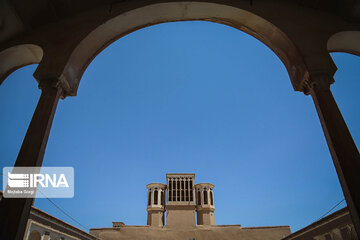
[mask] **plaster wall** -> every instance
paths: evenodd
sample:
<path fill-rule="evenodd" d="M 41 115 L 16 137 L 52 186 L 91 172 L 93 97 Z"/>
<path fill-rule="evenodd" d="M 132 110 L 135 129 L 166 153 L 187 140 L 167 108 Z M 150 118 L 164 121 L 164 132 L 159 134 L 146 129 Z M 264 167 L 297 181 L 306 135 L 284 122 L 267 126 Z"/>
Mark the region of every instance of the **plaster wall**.
<path fill-rule="evenodd" d="M 212 211 L 198 211 L 197 214 L 197 224 L 200 225 L 215 225 L 215 221 L 214 212 Z"/>
<path fill-rule="evenodd" d="M 176 209 L 172 210 L 168 210 L 167 212 L 166 219 L 166 225 L 169 227 L 174 227 L 191 226 L 195 226 L 195 209 L 193 210 L 181 210 Z"/>
<path fill-rule="evenodd" d="M 218 225 L 216 226 L 197 226 L 177 228 L 164 227 L 160 228 L 156 228 L 148 226 L 125 226 L 117 229 L 109 228 L 91 229 L 90 233 L 104 240 L 120 240 L 124 239 L 149 240 L 171 240 L 181 240 L 194 238 L 197 240 L 209 240 L 230 239 L 253 240 L 279 240 L 290 234 L 290 229 L 288 226 L 270 227 L 248 228 L 243 228 L 238 225 Z"/>
<path fill-rule="evenodd" d="M 150 222 L 148 222 L 148 225 L 155 226 L 163 226 L 164 224 L 164 215 L 162 211 L 158 211 L 154 212 L 151 212 L 149 216 L 150 216 Z"/>

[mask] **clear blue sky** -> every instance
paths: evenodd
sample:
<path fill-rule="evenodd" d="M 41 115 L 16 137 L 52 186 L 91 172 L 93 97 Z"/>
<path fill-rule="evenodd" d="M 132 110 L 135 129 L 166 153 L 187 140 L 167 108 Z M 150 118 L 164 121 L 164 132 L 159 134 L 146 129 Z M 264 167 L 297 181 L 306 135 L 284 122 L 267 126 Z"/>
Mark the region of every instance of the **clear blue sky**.
<path fill-rule="evenodd" d="M 293 90 L 285 67 L 273 52 L 256 39 L 238 30 L 222 25 L 203 22 L 184 22 L 162 24 L 139 30 L 120 39 L 103 51 L 89 66 L 82 79 L 77 96 L 67 98 L 59 102 L 44 159 L 43 166 L 73 166 L 75 170 L 75 198 L 53 200 L 86 227 L 110 227 L 112 221 L 122 221 L 130 225 L 146 225 L 146 184 L 153 182 L 165 182 L 165 173 L 182 172 L 196 173 L 196 183 L 209 182 L 215 184 L 215 220 L 217 224 L 240 224 L 247 226 L 290 225 L 293 232 L 315 221 L 343 198 L 341 189 L 311 97 Z M 8 77 L 0 89 L 0 151 L 1 167 L 13 165 L 40 94 L 32 75 L 37 66 L 33 65 L 20 69 Z M 360 146 L 360 58 L 347 54 L 336 53 L 332 56 L 338 68 L 332 90 L 356 143 Z M 45 199 L 36 199 L 35 206 L 70 223 L 77 225 L 65 216 Z"/>

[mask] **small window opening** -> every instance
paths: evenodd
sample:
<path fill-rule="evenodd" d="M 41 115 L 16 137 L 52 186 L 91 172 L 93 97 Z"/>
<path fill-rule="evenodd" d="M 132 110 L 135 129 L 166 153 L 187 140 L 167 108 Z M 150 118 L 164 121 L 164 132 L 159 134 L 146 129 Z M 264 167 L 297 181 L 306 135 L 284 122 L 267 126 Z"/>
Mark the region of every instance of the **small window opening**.
<path fill-rule="evenodd" d="M 164 193 L 165 192 L 161 191 L 161 205 L 164 205 Z"/>
<path fill-rule="evenodd" d="M 172 181 L 173 180 L 169 179 L 169 185 L 168 189 L 169 189 L 168 193 L 169 201 L 172 201 Z"/>
<path fill-rule="evenodd" d="M 155 190 L 154 193 L 154 205 L 157 205 L 158 203 L 158 190 Z"/>
<path fill-rule="evenodd" d="M 204 204 L 208 204 L 208 199 L 207 192 L 205 189 L 203 192 L 204 197 L 203 195 L 204 200 Z"/>
<path fill-rule="evenodd" d="M 197 198 L 198 205 L 201 205 L 201 193 L 198 189 L 198 195 L 197 193 L 198 199 Z"/>
<path fill-rule="evenodd" d="M 174 189 L 172 190 L 173 198 L 172 196 L 172 201 L 176 201 L 176 193 L 175 186 L 176 188 L 175 181 L 173 178 L 172 184 Z"/>

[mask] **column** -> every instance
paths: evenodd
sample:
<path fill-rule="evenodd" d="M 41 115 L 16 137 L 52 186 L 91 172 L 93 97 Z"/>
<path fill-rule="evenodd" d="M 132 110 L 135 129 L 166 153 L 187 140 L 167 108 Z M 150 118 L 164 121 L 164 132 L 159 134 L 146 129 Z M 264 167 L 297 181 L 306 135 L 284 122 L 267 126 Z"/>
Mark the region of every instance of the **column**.
<path fill-rule="evenodd" d="M 209 207 L 211 204 L 210 191 L 210 189 L 207 189 L 208 203 Z"/>
<path fill-rule="evenodd" d="M 203 206 L 205 203 L 204 194 L 204 190 L 202 186 L 200 193 L 201 191 L 201 205 Z"/>
<path fill-rule="evenodd" d="M 182 184 L 181 186 L 182 182 L 182 178 L 179 178 L 179 201 L 181 201 L 182 197 Z"/>
<path fill-rule="evenodd" d="M 202 186 L 201 191 L 201 205 L 203 206 L 205 203 L 204 194 L 204 190 Z"/>
<path fill-rule="evenodd" d="M 49 80 L 45 81 L 41 81 L 39 87 L 42 91 L 41 95 L 29 126 L 24 139 L 16 161 L 14 167 L 26 166 L 36 167 L 42 165 L 43 157 L 55 112 L 62 90 L 59 81 L 55 80 Z M 30 198 L 3 198 L 0 204 L 0 239 L 5 240 L 18 240 L 23 239 L 28 218 L 34 199 Z"/>
<path fill-rule="evenodd" d="M 157 205 L 161 205 L 161 191 L 163 190 L 159 189 L 158 190 L 157 194 L 158 192 L 158 201 Z"/>
<path fill-rule="evenodd" d="M 182 201 L 182 178 L 179 178 L 179 197 L 180 195 L 179 200 L 180 201 Z"/>
<path fill-rule="evenodd" d="M 357 235 L 360 236 L 360 221 L 359 217 L 360 209 L 360 191 L 359 187 L 360 179 L 360 155 L 351 135 L 330 90 L 330 84 L 334 82 L 332 75 L 322 74 L 312 74 L 306 83 L 307 90 L 307 94 L 311 93 L 323 130 L 337 173 L 352 219 Z"/>

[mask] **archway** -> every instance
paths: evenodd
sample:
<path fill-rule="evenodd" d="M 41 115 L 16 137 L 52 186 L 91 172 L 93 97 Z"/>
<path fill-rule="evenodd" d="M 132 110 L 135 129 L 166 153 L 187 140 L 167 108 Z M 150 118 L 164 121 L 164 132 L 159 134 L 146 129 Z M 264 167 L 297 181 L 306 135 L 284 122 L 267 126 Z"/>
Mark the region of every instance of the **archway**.
<path fill-rule="evenodd" d="M 215 22 L 231 26 L 247 33 L 258 39 L 270 48 L 281 60 L 284 64 L 288 72 L 291 81 L 295 90 L 300 91 L 303 89 L 303 81 L 307 74 L 305 65 L 301 55 L 295 46 L 285 33 L 281 31 L 278 27 L 262 18 L 250 12 L 234 7 L 222 4 L 199 2 L 172 2 L 170 3 L 161 3 L 144 6 L 119 15 L 96 27 L 75 47 L 64 67 L 63 76 L 71 81 L 70 85 L 73 89 L 74 95 L 80 82 L 81 77 L 89 64 L 95 56 L 110 44 L 119 38 L 138 29 L 148 26 L 166 22 L 197 20 Z M 35 75 L 41 76 L 41 64 Z"/>
<path fill-rule="evenodd" d="M 318 63 L 309 74 L 307 67 L 293 42 L 277 27 L 254 14 L 247 14 L 244 10 L 234 7 L 225 9 L 214 3 L 211 8 L 205 3 L 169 3 L 155 4 L 146 6 L 142 4 L 123 9 L 113 14 L 111 13 L 102 19 L 108 22 L 96 23 L 92 22 L 93 29 L 84 30 L 86 36 L 74 38 L 76 43 L 66 49 L 69 56 L 64 54 L 56 66 L 51 61 L 40 65 L 36 73 L 37 78 L 42 84 L 42 95 L 32 123 L 29 128 L 29 133 L 25 138 L 23 146 L 24 150 L 20 152 L 15 166 L 27 164 L 41 166 L 45 147 L 55 110 L 60 96 L 75 95 L 82 74 L 93 57 L 112 41 L 117 39 L 120 34 L 124 34 L 145 26 L 142 24 L 152 25 L 161 22 L 191 20 L 204 20 L 225 23 L 229 25 L 236 26 L 253 35 L 269 46 L 280 58 L 284 63 L 288 71 L 295 90 L 302 91 L 312 95 L 315 104 L 335 163 L 338 169 L 338 173 L 355 222 L 360 236 L 360 222 L 358 214 L 360 207 L 360 198 L 355 183 L 359 181 L 359 177 L 352 172 L 360 168 L 358 151 L 354 144 L 330 91 L 330 85 L 333 81 L 332 76 L 335 70 L 328 58 L 321 36 L 317 36 L 318 43 L 313 44 L 309 43 L 310 50 L 320 50 L 312 55 L 313 51 L 308 51 L 307 59 L 317 58 L 312 63 Z M 16 210 L 14 221 L 18 221 L 22 216 L 26 216 L 29 211 L 30 204 L 24 201 L 9 208 L 4 207 L 5 211 Z M 131 27 L 120 32 L 111 28 L 119 26 L 111 23 L 122 20 L 127 20 L 127 24 Z M 213 9 L 222 11 L 211 14 L 202 15 L 204 8 L 208 13 Z M 55 51 L 45 56 L 47 60 L 54 58 Z M 33 132 L 41 132 L 40 136 L 35 137 Z M 46 69 L 55 66 L 57 72 L 52 69 Z M 167 8 L 157 8 L 166 4 Z M 13 203 L 4 201 L 4 205 Z M 172 9 L 169 17 L 168 9 Z M 223 14 L 233 13 L 224 17 Z M 143 18 L 137 16 L 143 13 Z M 17 209 L 16 205 L 24 207 Z M 131 15 L 134 11 L 138 14 Z M 311 36 L 310 30 L 307 36 Z M 142 12 L 143 8 L 148 11 Z M 92 20 L 97 17 L 91 16 Z M 32 158 L 27 157 L 28 153 Z M 316 31 L 316 27 L 311 30 Z M 91 54 L 86 54 L 87 50 Z M 24 231 L 15 229 L 14 231 Z M 327 35 L 328 31 L 323 35 Z"/>
<path fill-rule="evenodd" d="M 285 69 L 274 53 L 254 38 L 235 29 L 210 22 L 177 22 L 177 23 L 164 23 L 165 24 L 156 25 L 132 33 L 116 41 L 95 58 L 83 76 L 82 83 L 79 90 L 79 95 L 72 104 L 86 106 L 87 111 L 83 112 L 84 108 L 79 109 L 79 112 L 72 114 L 69 112 L 65 118 L 59 114 L 56 117 L 62 121 L 69 122 L 72 119 L 74 126 L 78 124 L 80 131 L 68 132 L 65 130 L 63 132 L 56 121 L 57 126 L 52 129 L 53 136 L 56 136 L 57 145 L 48 146 L 48 151 L 53 153 L 47 156 L 46 163 L 49 160 L 53 161 L 57 157 L 54 153 L 54 150 L 58 144 L 69 150 L 74 146 L 81 142 L 77 150 L 83 152 L 85 148 L 94 154 L 82 156 L 87 159 L 86 168 L 82 167 L 84 170 L 78 170 L 77 174 L 80 174 L 80 171 L 89 171 L 82 181 L 91 181 L 91 176 L 98 171 L 97 162 L 93 158 L 99 154 L 96 147 L 92 143 L 96 142 L 96 139 L 103 139 L 102 144 L 106 143 L 106 148 L 101 150 L 103 161 L 102 162 L 103 166 L 113 166 L 108 170 L 109 176 L 112 176 L 120 169 L 127 169 L 129 173 L 119 174 L 118 188 L 125 192 L 134 192 L 126 198 L 123 198 L 112 193 L 107 196 L 115 199 L 125 199 L 121 201 L 127 201 L 134 203 L 143 199 L 140 194 L 142 191 L 132 191 L 132 189 L 143 189 L 143 185 L 138 185 L 139 180 L 131 177 L 137 175 L 161 177 L 162 174 L 147 174 L 146 170 L 155 173 L 160 169 L 155 167 L 158 166 L 157 161 L 160 161 L 161 165 L 164 161 L 162 156 L 153 157 L 154 162 L 141 164 L 142 167 L 131 173 L 132 169 L 137 169 L 136 166 L 129 168 L 128 159 L 132 159 L 133 165 L 137 165 L 142 162 L 136 161 L 134 157 L 138 155 L 128 155 L 133 149 L 138 149 L 135 152 L 147 152 L 148 147 L 142 147 L 144 142 L 148 140 L 148 137 L 153 136 L 150 131 L 150 136 L 143 138 L 141 136 L 137 146 L 132 145 L 135 140 L 135 136 L 139 136 L 133 124 L 129 122 L 139 122 L 138 118 L 132 119 L 130 118 L 135 111 L 142 116 L 144 109 L 154 109 L 143 105 L 135 105 L 141 108 L 131 107 L 133 99 L 129 97 L 134 94 L 136 102 L 153 102 L 154 99 L 158 101 L 163 98 L 161 96 L 167 96 L 165 91 L 160 93 L 148 85 L 154 85 L 162 89 L 173 89 L 168 87 L 171 82 L 174 88 L 184 88 L 183 80 L 186 80 L 187 85 L 189 81 L 197 85 L 193 86 L 191 92 L 201 92 L 201 86 L 204 88 L 204 92 L 207 92 L 208 84 L 212 86 L 218 83 L 218 91 L 214 91 L 213 100 L 210 99 L 209 96 L 203 98 L 203 101 L 215 103 L 217 101 L 217 105 L 210 110 L 208 105 L 205 105 L 205 109 L 210 110 L 208 115 L 209 118 L 214 118 L 218 111 L 223 116 L 222 121 L 233 128 L 233 132 L 240 137 L 243 136 L 243 138 L 249 137 L 247 141 L 255 144 L 252 146 L 246 144 L 237 144 L 236 149 L 229 148 L 229 152 L 237 151 L 239 157 L 239 162 L 258 162 L 255 159 L 260 159 L 253 156 L 260 152 L 257 147 L 262 148 L 264 145 L 265 142 L 271 143 L 271 138 L 267 138 L 272 135 L 274 137 L 284 136 L 283 138 L 288 139 L 287 142 L 297 142 L 299 146 L 308 149 L 305 151 L 299 151 L 298 147 L 294 146 L 289 149 L 294 149 L 289 158 L 295 158 L 295 155 L 302 156 L 304 160 L 301 157 L 296 158 L 296 166 L 302 167 L 312 165 L 311 158 L 305 155 L 313 155 L 313 150 L 317 148 L 319 142 L 322 143 L 320 148 L 327 152 L 322 136 L 313 138 L 307 142 L 312 142 L 312 146 L 302 144 L 302 141 L 297 139 L 296 136 L 289 137 L 275 126 L 270 126 L 274 121 L 276 123 L 282 122 L 284 127 L 280 129 L 289 129 L 285 132 L 292 132 L 292 129 L 303 129 L 303 133 L 315 131 L 322 134 L 319 128 L 313 130 L 313 126 L 317 126 L 316 115 L 312 115 L 310 119 L 315 122 L 308 128 L 304 124 L 310 117 L 304 117 L 304 119 L 301 116 L 297 119 L 295 118 L 290 122 L 295 124 L 296 126 L 288 122 L 282 121 L 288 117 L 282 117 L 280 109 L 270 105 L 270 103 L 274 103 L 275 101 L 284 106 L 288 106 L 288 110 L 282 112 L 296 117 L 300 112 L 311 111 L 314 114 L 312 104 L 306 106 L 290 105 L 291 97 L 297 97 L 305 101 L 309 101 L 300 93 L 293 92 Z M 179 44 L 179 52 L 187 52 L 188 55 L 191 56 L 191 52 L 196 61 L 190 61 L 179 56 L 178 52 L 170 50 L 179 43 L 172 37 L 177 31 L 190 37 L 191 31 L 182 32 L 184 28 L 189 28 L 194 32 L 201 32 L 201 29 L 224 29 L 221 33 L 228 32 L 233 34 L 224 35 L 220 39 L 219 44 L 230 45 L 225 51 L 222 46 L 210 45 L 211 47 L 205 42 L 206 39 L 201 38 L 202 45 L 206 49 L 202 54 L 194 49 L 193 45 L 189 44 L 191 50 L 186 49 L 186 44 Z M 196 169 L 198 176 L 218 176 L 216 179 L 219 179 L 217 190 L 221 192 L 222 199 L 226 195 L 225 187 L 220 185 L 220 176 L 216 175 L 216 172 L 221 172 L 225 170 L 229 175 L 223 178 L 232 183 L 228 185 L 234 185 L 234 188 L 239 187 L 239 193 L 241 191 L 239 186 L 242 186 L 245 194 L 246 186 L 241 185 L 246 182 L 246 179 L 240 177 L 235 179 L 242 183 L 237 184 L 234 178 L 230 179 L 236 175 L 236 163 L 229 160 L 234 158 L 229 157 L 224 152 L 222 161 L 226 166 L 222 170 L 215 171 L 221 168 L 221 164 L 214 165 L 218 167 L 209 168 L 204 159 L 215 162 L 213 157 L 199 157 L 200 150 L 214 153 L 213 156 L 216 156 L 216 151 L 220 145 L 223 148 L 225 147 L 221 138 L 218 138 L 219 143 L 210 147 L 209 150 L 204 149 L 205 144 L 198 147 L 196 154 L 199 158 L 194 160 L 194 163 L 201 161 L 209 172 L 203 173 Z M 241 108 L 244 114 L 243 119 L 247 119 L 250 115 L 246 114 L 252 111 L 245 110 L 247 104 L 260 113 L 264 114 L 264 116 L 272 116 L 269 118 L 258 119 L 258 116 L 254 120 L 250 120 L 244 125 L 239 118 L 226 114 L 218 106 L 225 106 L 222 100 L 217 100 L 218 93 L 228 90 L 230 86 L 236 94 L 244 101 L 229 101 L 229 107 L 233 106 L 233 113 Z M 279 148 L 287 148 L 283 145 L 274 146 L 273 153 L 268 155 L 269 172 L 264 173 L 268 179 L 273 179 L 275 176 L 271 177 L 270 174 L 275 172 L 269 169 L 280 164 L 278 161 L 276 165 L 270 158 Z M 167 59 L 157 46 L 171 46 L 171 48 L 164 47 L 184 62 Z M 147 129 L 157 129 L 157 125 L 152 127 L 144 117 L 137 129 L 147 132 Z M 166 36 L 166 41 L 154 41 L 153 37 L 148 39 L 142 32 L 154 32 L 157 39 L 161 33 Z M 192 166 L 191 157 L 181 157 L 182 155 L 180 152 L 177 158 L 179 165 Z M 234 48 L 229 44 L 230 35 L 235 41 L 247 40 L 242 46 L 247 47 L 241 48 Z M 228 56 L 229 52 L 235 61 L 233 63 L 225 61 L 219 55 L 211 53 L 213 49 L 224 54 L 224 56 Z M 125 212 L 126 209 L 122 213 L 124 216 L 130 216 L 145 213 L 142 208 L 131 208 L 132 213 Z M 102 182 L 95 183 L 94 187 L 99 189 L 99 194 L 106 198 L 107 192 L 105 188 L 101 188 Z M 176 95 L 178 98 L 184 98 L 184 104 L 188 104 L 188 100 L 196 100 L 192 94 Z M 246 215 L 250 220 L 251 214 L 243 212 L 235 213 L 236 211 L 242 211 L 240 206 L 234 209 L 235 216 L 240 216 L 246 219 Z M 65 160 L 67 164 L 77 161 L 79 165 L 83 157 L 76 154 L 76 157 L 79 161 L 71 157 Z M 238 132 L 239 129 L 244 129 L 244 126 L 255 131 L 251 136 L 244 133 Z M 314 170 L 308 176 L 299 176 L 298 179 L 305 179 L 307 177 L 307 180 L 311 179 L 311 175 L 319 175 L 325 171 L 322 169 L 321 172 L 314 173 Z M 189 72 L 187 70 L 191 66 L 198 66 L 198 70 L 185 74 L 189 76 L 187 79 L 181 72 Z M 86 134 L 87 129 L 94 129 L 84 142 L 78 137 Z M 183 134 L 169 129 L 174 134 L 174 138 L 189 132 L 187 129 L 182 130 Z M 111 185 L 112 182 L 107 176 L 101 180 L 105 181 L 105 185 Z M 274 202 L 265 196 L 255 198 L 262 202 L 267 199 L 271 202 L 269 204 Z M 258 123 L 260 128 L 263 129 L 263 133 L 256 130 L 256 126 L 248 122 Z M 110 162 L 113 158 L 110 153 L 117 151 L 116 162 Z M 162 135 L 160 130 L 153 142 L 159 142 Z M 239 69 L 231 77 L 226 73 L 232 69 Z M 261 96 L 266 96 L 270 100 L 266 103 L 261 101 Z M 163 55 L 164 61 L 159 61 L 154 55 Z M 175 73 L 163 78 L 163 72 L 174 72 Z M 114 129 L 109 133 L 104 129 L 112 125 Z M 249 154 L 246 158 L 240 152 L 253 152 L 253 155 Z M 193 118 L 191 114 L 184 114 L 185 120 Z M 107 63 L 102 61 L 105 57 L 113 56 Z M 60 137 L 60 130 L 62 136 L 73 136 L 71 140 Z M 167 124 L 166 122 L 159 119 L 153 122 Z M 95 114 L 92 116 L 87 115 L 93 108 Z M 221 72 L 225 76 L 222 78 L 214 72 Z M 238 172 L 243 175 L 242 171 L 246 172 L 246 168 L 239 169 Z M 233 223 L 240 223 L 246 224 L 243 219 Z M 144 81 L 139 82 L 138 75 L 141 75 Z M 230 209 L 220 210 L 219 212 L 230 212 Z M 148 96 L 148 99 L 138 96 L 137 94 Z M 289 171 L 281 175 L 285 179 Z M 130 180 L 132 185 L 122 184 Z M 234 199 L 234 203 L 228 204 L 230 207 L 237 204 Z M 203 126 L 197 125 L 201 129 L 208 125 L 204 123 Z M 102 217 L 102 219 L 111 219 L 116 217 Z M 221 131 L 221 128 L 215 128 L 215 132 Z M 200 104 L 196 101 L 192 105 L 197 106 Z M 128 135 L 128 131 L 134 131 L 132 135 Z M 197 142 L 190 139 L 187 142 L 196 143 Z M 119 209 L 127 204 L 119 204 Z M 249 71 L 242 71 L 240 69 L 248 68 Z M 305 136 L 298 136 L 299 139 L 305 139 Z M 270 69 L 264 68 L 265 65 L 271 66 Z M 100 79 L 104 84 L 99 85 L 98 82 Z M 169 161 L 174 162 L 177 160 L 168 158 Z M 173 142 L 172 138 L 169 137 L 168 142 Z M 248 199 L 242 201 L 245 206 Z M 331 166 L 331 161 L 326 161 L 327 164 Z M 91 198 L 91 196 L 85 197 L 85 194 L 81 198 Z M 172 31 L 167 30 L 165 33 L 163 29 L 172 29 Z M 203 113 L 201 108 L 196 112 Z M 167 60 L 173 64 L 165 64 Z M 211 131 L 209 139 L 213 139 Z M 303 201 L 310 205 L 311 201 Z M 234 57 L 236 54 L 242 54 L 238 57 Z M 256 164 L 251 164 L 253 170 Z M 290 159 L 286 162 L 295 162 Z M 144 41 L 144 45 L 138 46 Z M 204 56 L 210 56 L 203 60 Z M 94 98 L 94 92 L 96 92 L 96 98 Z M 290 98 L 282 98 L 285 95 Z M 325 168 L 333 172 L 333 169 Z M 253 51 L 254 57 L 250 56 Z M 281 98 L 283 103 L 278 102 Z M 167 122 L 171 124 L 172 119 Z M 244 145 L 248 146 L 246 151 Z M 259 60 L 260 56 L 264 61 Z M 248 87 L 251 81 L 251 88 Z M 313 183 L 312 186 L 319 186 Z M 264 144 L 255 143 L 257 141 Z M 263 168 L 259 164 L 259 169 Z M 135 194 L 137 198 L 132 198 Z M 103 214 L 108 214 L 105 210 Z M 180 124 L 179 129 L 183 128 Z M 258 193 L 251 192 L 253 195 Z M 199 27 L 190 27 L 195 25 Z M 215 43 L 209 39 L 209 42 Z M 159 110 L 153 110 L 158 113 Z M 251 179 L 251 176 L 248 176 L 248 179 Z M 140 206 L 142 203 L 135 205 Z M 217 77 L 218 81 L 214 81 Z M 98 124 L 106 122 L 106 124 Z M 143 159 L 147 159 L 145 155 Z M 237 199 L 241 199 L 241 195 Z M 281 74 L 278 71 L 281 69 Z M 266 73 L 263 75 L 260 72 Z M 234 84 L 234 81 L 239 82 Z M 169 114 L 174 114 L 170 111 Z M 275 145 L 275 140 L 272 143 Z M 277 218 L 280 218 L 280 213 Z M 197 76 L 194 78 L 190 76 Z M 286 150 L 283 151 L 285 155 Z M 339 189 L 338 184 L 336 188 Z M 81 187 L 84 189 L 86 186 Z M 208 38 L 211 39 L 211 35 Z M 211 119 L 208 122 L 212 122 Z M 277 160 L 280 161 L 280 157 Z M 121 167 L 117 163 L 121 164 Z M 266 225 L 266 223 L 260 223 Z"/>

